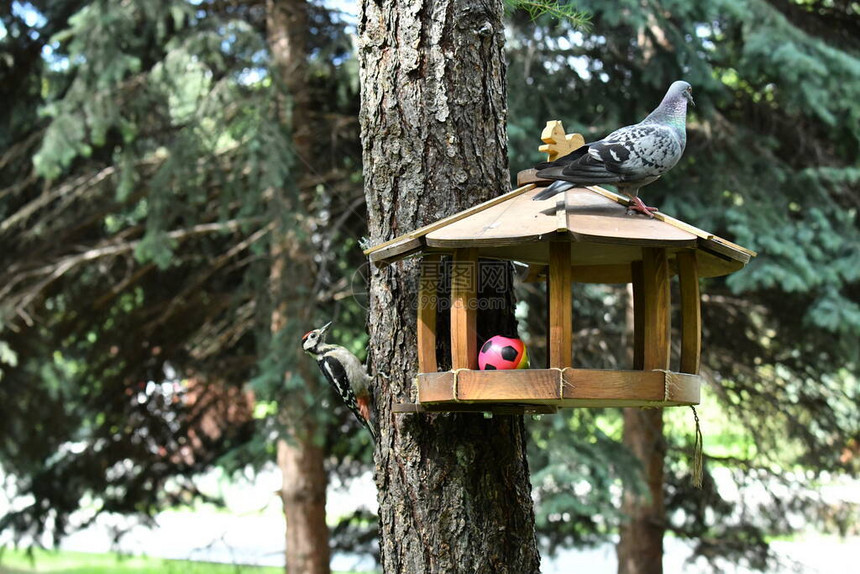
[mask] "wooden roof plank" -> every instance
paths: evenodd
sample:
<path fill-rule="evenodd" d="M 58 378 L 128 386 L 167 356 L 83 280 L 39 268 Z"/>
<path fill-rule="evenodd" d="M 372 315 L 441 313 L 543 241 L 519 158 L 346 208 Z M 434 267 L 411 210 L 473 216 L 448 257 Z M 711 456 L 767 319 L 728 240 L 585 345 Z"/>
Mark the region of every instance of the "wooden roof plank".
<path fill-rule="evenodd" d="M 708 240 L 700 239 L 698 245 L 699 247 L 712 253 L 723 257 L 740 261 L 745 264 L 748 263 L 751 258 L 747 250 L 739 251 L 728 245 L 724 242 L 714 240 L 719 238 L 716 237 Z"/>
<path fill-rule="evenodd" d="M 653 213 L 655 219 L 663 222 L 693 234 L 702 239 L 716 242 L 733 250 L 746 254 L 748 262 L 749 257 L 755 257 L 757 253 L 706 231 L 658 211 Z M 625 196 L 620 195 L 599 186 L 587 186 L 587 189 L 591 190 L 620 204 L 626 206 L 630 204 L 629 199 Z"/>
<path fill-rule="evenodd" d="M 406 257 L 421 250 L 426 245 L 422 238 L 400 237 L 399 241 L 391 243 L 369 254 L 370 261 L 376 263 L 382 261 L 389 262 Z"/>
<path fill-rule="evenodd" d="M 434 230 L 445 226 L 513 198 L 534 188 L 535 184 L 530 183 L 520 187 L 500 196 L 494 198 L 453 215 L 441 219 L 400 236 L 364 250 L 364 255 L 369 255 L 405 238 L 416 238 L 421 237 Z"/>
<path fill-rule="evenodd" d="M 728 274 L 744 266 L 755 253 L 658 211 L 653 218 L 626 216 L 627 198 L 598 186 L 572 188 L 553 201 L 532 202 L 537 184 L 531 182 L 506 194 L 366 250 L 372 262 L 378 265 L 395 261 L 422 251 L 449 251 L 456 248 L 478 247 L 481 257 L 500 257 L 538 264 L 546 264 L 545 242 L 558 237 L 559 230 L 570 235 L 573 249 L 580 254 L 573 259 L 581 265 L 629 263 L 630 257 L 623 252 L 624 247 L 635 249 L 643 247 L 696 248 L 708 255 L 702 270 L 713 276 Z M 598 261 L 588 254 L 598 245 L 612 245 L 615 251 L 604 247 L 598 248 L 607 255 Z"/>
<path fill-rule="evenodd" d="M 426 237 L 429 245 L 448 247 L 491 245 L 536 241 L 548 234 L 556 234 L 556 220 L 552 217 L 547 217 L 543 212 L 545 206 L 537 202 L 532 202 L 530 194 L 526 193 L 464 219 L 456 221 L 432 231 Z"/>
<path fill-rule="evenodd" d="M 568 209 L 566 199 L 568 193 L 564 193 L 561 199 L 557 200 L 555 209 L 556 215 L 556 231 L 561 232 L 565 232 L 569 230 L 568 221 L 568 215 L 567 211 Z"/>

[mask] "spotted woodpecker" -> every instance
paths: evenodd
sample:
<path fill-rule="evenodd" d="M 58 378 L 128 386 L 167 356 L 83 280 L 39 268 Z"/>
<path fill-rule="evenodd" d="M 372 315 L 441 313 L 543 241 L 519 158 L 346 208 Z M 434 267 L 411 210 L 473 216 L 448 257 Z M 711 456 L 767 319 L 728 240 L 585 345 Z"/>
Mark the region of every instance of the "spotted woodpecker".
<path fill-rule="evenodd" d="M 305 334 L 302 339 L 303 349 L 316 360 L 320 369 L 331 385 L 362 425 L 366 427 L 375 442 L 377 435 L 376 429 L 371 418 L 371 395 L 369 384 L 373 379 L 367 372 L 364 366 L 355 355 L 343 347 L 325 343 L 325 334 L 331 322 L 320 328 L 313 330 Z"/>

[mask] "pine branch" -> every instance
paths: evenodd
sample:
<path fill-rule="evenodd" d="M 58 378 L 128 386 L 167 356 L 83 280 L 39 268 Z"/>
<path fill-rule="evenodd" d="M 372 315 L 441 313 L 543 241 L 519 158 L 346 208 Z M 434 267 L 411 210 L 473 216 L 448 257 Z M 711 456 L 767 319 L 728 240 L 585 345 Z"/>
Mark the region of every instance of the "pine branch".
<path fill-rule="evenodd" d="M 243 240 L 237 243 L 213 260 L 183 287 L 182 291 L 175 295 L 168 307 L 156 323 L 163 323 L 176 309 L 183 311 L 184 299 L 196 291 L 200 290 L 205 282 L 210 277 L 230 260 L 270 233 L 275 227 L 275 222 L 270 222 Z"/>
<path fill-rule="evenodd" d="M 588 29 L 590 25 L 590 14 L 586 12 L 577 10 L 573 5 L 564 3 L 560 0 L 505 0 L 505 8 L 510 13 L 520 10 L 526 11 L 533 21 L 544 14 L 562 20 L 566 20 L 575 28 L 583 31 Z"/>
<path fill-rule="evenodd" d="M 199 361 L 223 353 L 224 349 L 232 347 L 237 343 L 239 339 L 252 329 L 255 323 L 256 301 L 252 299 L 243 304 L 233 313 L 218 320 L 210 320 L 198 329 L 194 339 L 189 342 L 189 354 Z"/>
<path fill-rule="evenodd" d="M 16 180 L 15 183 L 0 190 L 0 201 L 6 196 L 14 196 L 34 184 L 39 179 L 35 172 L 32 168 L 26 177 Z"/>
<path fill-rule="evenodd" d="M 14 213 L 4 221 L 0 222 L 0 234 L 4 233 L 17 224 L 25 222 L 31 215 L 43 207 L 68 194 L 73 197 L 78 196 L 93 189 L 108 177 L 114 174 L 116 170 L 112 165 L 94 174 L 89 174 L 79 177 L 68 183 L 46 191 Z"/>
<path fill-rule="evenodd" d="M 125 291 L 132 285 L 156 267 L 155 263 L 148 263 L 136 269 L 119 282 L 111 286 L 110 290 L 97 299 L 91 306 L 95 309 L 103 308 L 108 303 L 121 293 Z"/>
<path fill-rule="evenodd" d="M 40 142 L 45 132 L 45 128 L 40 128 L 27 135 L 24 139 L 13 144 L 0 155 L 0 170 L 5 169 L 7 165 L 19 162 L 24 156 L 28 156 L 28 161 L 33 149 L 36 144 Z M 0 197 L 2 197 L 3 193 L 0 193 Z"/>
<path fill-rule="evenodd" d="M 56 261 L 33 270 L 15 275 L 0 284 L 6 283 L 0 291 L 0 300 L 5 300 L 15 313 L 29 325 L 33 323 L 26 309 L 54 282 L 81 265 L 98 260 L 134 252 L 142 240 L 138 239 L 131 241 L 112 240 L 74 254 L 65 256 Z M 186 229 L 175 230 L 165 234 L 169 239 L 181 241 L 193 236 L 228 231 L 238 231 L 245 225 L 261 221 L 261 218 L 246 218 L 227 221 L 195 225 Z M 15 288 L 26 280 L 39 278 L 36 284 L 29 287 L 25 291 L 15 294 Z M 259 231 L 251 237 L 259 237 Z"/>

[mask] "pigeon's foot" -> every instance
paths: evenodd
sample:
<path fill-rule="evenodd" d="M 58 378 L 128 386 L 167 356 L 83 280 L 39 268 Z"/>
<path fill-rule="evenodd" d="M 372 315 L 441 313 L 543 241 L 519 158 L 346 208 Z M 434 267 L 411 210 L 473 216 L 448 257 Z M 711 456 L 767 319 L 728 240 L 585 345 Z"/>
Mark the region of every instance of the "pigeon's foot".
<path fill-rule="evenodd" d="M 636 197 L 630 197 L 631 202 L 632 203 L 628 205 L 627 214 L 630 215 L 638 212 L 639 213 L 646 215 L 650 218 L 654 218 L 653 213 L 659 211 L 659 209 L 655 207 L 650 207 L 645 205 L 640 198 Z"/>

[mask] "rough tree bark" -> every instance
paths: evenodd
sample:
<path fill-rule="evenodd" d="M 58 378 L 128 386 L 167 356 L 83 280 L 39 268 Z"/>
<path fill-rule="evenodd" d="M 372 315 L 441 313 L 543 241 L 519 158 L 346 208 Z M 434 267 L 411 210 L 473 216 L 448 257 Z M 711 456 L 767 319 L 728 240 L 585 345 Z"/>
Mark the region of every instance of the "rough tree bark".
<path fill-rule="evenodd" d="M 324 466 L 324 452 L 314 441 L 316 427 L 305 402 L 298 399 L 283 407 L 280 417 L 288 427 L 292 440 L 278 439 L 277 462 L 282 474 L 281 496 L 286 522 L 286 572 L 290 574 L 330 574 L 329 532 L 325 512 L 328 478 Z M 291 99 L 291 124 L 293 147 L 299 157 L 298 166 L 306 165 L 312 156 L 311 100 L 307 83 L 307 55 L 308 9 L 306 0 L 267 0 L 267 40 L 279 80 Z M 289 230 L 278 227 L 273 233 L 270 281 L 276 303 L 272 316 L 271 329 L 273 334 L 280 333 L 288 321 L 298 321 L 306 325 L 312 318 L 313 303 L 312 264 L 309 255 L 313 250 L 297 246 L 296 238 Z M 299 341 L 294 341 L 296 374 L 305 381 L 314 396 L 319 380 L 309 368 L 310 360 L 302 355 Z M 288 100 L 283 93 L 278 102 L 281 121 L 286 124 Z M 281 209 L 286 209 L 290 201 L 283 201 Z"/>
<path fill-rule="evenodd" d="M 425 1 L 363 0 L 359 27 L 362 94 L 361 122 L 370 241 L 378 243 L 506 191 L 509 186 L 506 155 L 506 100 L 502 8 L 500 0 L 429 0 Z M 390 573 L 495 573 L 527 574 L 540 571 L 522 417 L 497 416 L 489 420 L 474 414 L 394 415 L 390 406 L 409 399 L 411 382 L 417 370 L 415 321 L 418 263 L 404 260 L 387 268 L 372 270 L 369 326 L 374 370 L 390 374 L 390 379 L 378 378 L 375 393 L 381 433 L 376 452 L 376 481 L 379 491 L 380 547 L 383 570 Z"/>

